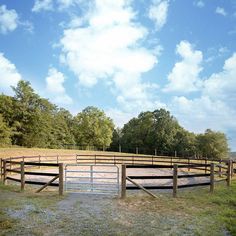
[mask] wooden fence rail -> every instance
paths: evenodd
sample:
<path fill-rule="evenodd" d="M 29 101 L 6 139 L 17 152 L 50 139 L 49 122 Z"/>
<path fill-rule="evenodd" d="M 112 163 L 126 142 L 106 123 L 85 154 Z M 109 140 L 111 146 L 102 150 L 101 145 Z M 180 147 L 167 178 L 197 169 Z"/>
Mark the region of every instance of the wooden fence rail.
<path fill-rule="evenodd" d="M 55 163 L 44 163 L 28 162 L 20 161 L 20 162 L 9 160 L 2 160 L 3 172 L 3 185 L 7 184 L 7 180 L 10 180 L 15 182 L 19 182 L 21 187 L 21 191 L 24 191 L 25 187 L 26 184 L 39 185 L 43 185 L 41 188 L 36 191 L 37 193 L 42 191 L 44 189 L 49 186 L 59 187 L 59 195 L 63 195 L 63 174 L 64 170 L 63 167 L 63 163 L 53 164 Z M 26 167 L 31 167 L 33 166 L 42 167 L 40 166 L 49 167 L 58 167 L 58 173 L 50 173 L 41 171 L 41 172 L 26 171 Z M 27 175 L 46 176 L 53 176 L 53 178 L 47 182 L 29 180 L 25 180 Z M 20 178 L 12 177 L 11 177 L 7 175 L 12 172 L 20 175 Z M 19 168 L 13 169 L 10 168 L 14 165 L 14 166 L 18 165 Z M 60 179 L 58 183 L 53 183 L 56 179 Z M 10 164 L 10 167 L 8 168 L 7 164 Z"/>
<path fill-rule="evenodd" d="M 178 188 L 184 188 L 198 186 L 210 185 L 211 193 L 214 189 L 213 183 L 227 180 L 227 185 L 230 187 L 231 179 L 236 171 L 235 167 L 236 161 L 229 160 L 209 160 L 205 158 L 198 159 L 192 158 L 180 158 L 176 156 L 170 156 L 124 155 L 100 154 L 76 154 L 74 155 L 62 155 L 40 156 L 42 155 L 32 156 L 10 157 L 11 158 L 0 159 L 0 173 L 4 183 L 8 180 L 10 180 L 21 183 L 21 189 L 23 190 L 26 184 L 42 185 L 43 190 L 45 185 L 47 186 L 55 186 L 59 187 L 59 193 L 63 194 L 63 166 L 62 162 L 67 162 L 71 161 L 75 163 L 115 164 L 122 164 L 122 174 L 128 168 L 143 168 L 144 164 L 148 168 L 169 168 L 173 170 L 173 174 L 170 176 L 153 176 L 153 179 L 173 179 L 173 186 L 146 186 L 145 189 L 173 189 L 173 196 L 176 196 Z M 203 177 L 209 177 L 209 182 L 183 185 L 177 183 L 179 178 L 194 178 Z M 27 175 L 50 176 L 53 178 L 48 182 L 44 182 L 29 180 L 25 179 Z M 58 173 L 36 172 L 32 171 L 32 167 L 54 167 L 59 169 Z M 133 186 L 128 186 L 125 185 L 127 178 L 125 177 L 122 181 L 122 185 L 127 187 L 124 189 L 122 188 L 122 194 L 125 196 L 125 189 L 140 189 L 137 185 Z M 189 175 L 180 175 L 180 170 L 184 168 L 189 170 L 197 170 L 197 173 Z M 140 178 L 140 176 L 126 176 L 133 181 Z M 20 174 L 20 179 L 8 175 L 13 174 Z M 225 179 L 221 179 L 219 180 L 215 178 L 216 173 L 221 178 L 225 177 Z M 142 176 L 142 179 L 150 179 L 150 176 Z M 59 178 L 59 183 L 53 182 Z M 126 167 L 123 169 L 123 164 Z"/>
<path fill-rule="evenodd" d="M 173 193 L 173 197 L 176 197 L 179 188 L 185 188 L 199 186 L 210 186 L 210 192 L 213 193 L 214 189 L 215 182 L 227 181 L 227 186 L 230 186 L 231 180 L 232 161 L 228 161 L 227 179 L 215 180 L 215 174 L 218 173 L 215 169 L 215 163 L 207 164 L 198 164 L 180 165 L 176 164 L 165 166 L 167 165 L 122 165 L 121 198 L 125 198 L 126 194 L 126 190 L 133 190 L 142 189 L 150 195 L 156 196 L 152 193 L 147 190 L 150 189 L 172 189 Z M 157 176 L 145 175 L 127 175 L 127 168 L 141 168 L 145 169 L 149 168 L 156 168 L 160 169 L 165 168 L 170 168 L 174 170 L 172 175 Z M 144 180 L 151 179 L 149 180 L 164 179 L 173 179 L 172 185 L 143 185 L 133 181 L 137 179 Z M 189 184 L 179 184 L 177 179 L 190 178 L 198 178 L 201 177 L 207 177 L 210 179 L 207 181 Z M 184 168 L 191 169 L 198 166 L 203 168 L 204 173 L 191 174 L 187 175 L 179 174 L 179 170 Z M 135 186 L 127 186 L 126 180 L 133 183 Z M 205 173 L 205 169 L 210 166 L 210 173 Z"/>

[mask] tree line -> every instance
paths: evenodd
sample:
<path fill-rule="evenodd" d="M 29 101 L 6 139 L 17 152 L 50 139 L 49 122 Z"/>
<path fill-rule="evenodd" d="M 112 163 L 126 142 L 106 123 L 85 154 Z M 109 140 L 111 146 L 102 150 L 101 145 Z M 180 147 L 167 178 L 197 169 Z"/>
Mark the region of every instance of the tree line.
<path fill-rule="evenodd" d="M 95 107 L 89 106 L 74 116 L 66 109 L 58 107 L 47 99 L 40 97 L 32 88 L 29 82 L 21 80 L 16 87 L 12 87 L 15 96 L 0 95 L 0 146 L 7 146 L 14 145 L 28 147 L 53 148 L 61 148 L 73 146 L 94 147 L 98 149 L 106 149 L 118 152 L 117 148 L 121 146 L 127 150 L 133 150 L 134 147 L 142 148 L 148 154 L 152 154 L 150 150 L 156 150 L 160 153 L 172 153 L 175 151 L 180 154 L 206 156 L 209 158 L 222 158 L 226 157 L 229 149 L 225 134 L 208 129 L 202 134 L 195 134 L 184 129 L 170 113 L 164 109 L 159 109 L 152 112 L 141 112 L 137 118 L 132 119 L 121 128 L 116 128 L 111 118 L 107 117 L 103 111 Z"/>
<path fill-rule="evenodd" d="M 163 109 L 159 109 L 152 112 L 149 111 L 140 113 L 138 117 L 132 119 L 121 129 L 114 129 L 112 146 L 123 145 L 130 149 L 133 147 L 142 147 L 147 154 L 154 154 L 154 150 L 159 155 L 176 155 L 190 157 L 190 156 L 212 158 L 227 158 L 229 150 L 227 139 L 225 134 L 221 132 L 216 132 L 208 129 L 202 134 L 197 134 L 188 131 L 182 127 L 181 127 L 176 118 L 171 115 L 170 112 Z"/>

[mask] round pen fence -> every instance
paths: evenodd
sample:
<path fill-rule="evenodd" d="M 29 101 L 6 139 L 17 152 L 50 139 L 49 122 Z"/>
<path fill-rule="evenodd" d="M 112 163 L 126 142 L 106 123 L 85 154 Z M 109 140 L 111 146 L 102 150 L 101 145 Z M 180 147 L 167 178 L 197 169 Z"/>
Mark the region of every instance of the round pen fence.
<path fill-rule="evenodd" d="M 121 196 L 124 197 L 127 190 L 135 190 L 140 189 L 155 197 L 155 195 L 148 190 L 155 189 L 172 189 L 174 197 L 177 193 L 177 189 L 210 185 L 210 191 L 213 192 L 215 183 L 217 182 L 226 181 L 229 187 L 231 179 L 236 170 L 235 169 L 236 162 L 231 160 L 209 160 L 204 158 L 200 159 L 188 158 L 183 158 L 168 156 L 121 155 L 101 154 L 77 154 L 75 155 L 62 155 L 40 156 L 29 156 L 13 157 L 1 159 L 0 164 L 1 179 L 5 185 L 7 181 L 19 182 L 21 186 L 21 190 L 24 190 L 25 185 L 41 185 L 41 187 L 36 191 L 39 192 L 49 186 L 58 188 L 59 194 L 63 194 L 65 178 L 64 176 L 65 172 L 64 165 L 73 164 L 81 165 L 85 164 L 90 165 L 122 165 L 121 171 Z M 147 171 L 152 170 L 167 170 L 168 174 L 157 174 L 149 175 L 141 173 L 141 174 L 131 174 L 127 173 L 131 170 L 143 169 Z M 156 182 L 162 180 L 170 180 L 169 184 L 159 184 Z M 194 179 L 194 182 L 186 183 L 182 183 L 184 179 Z M 148 184 L 142 183 L 148 180 L 154 183 Z"/>

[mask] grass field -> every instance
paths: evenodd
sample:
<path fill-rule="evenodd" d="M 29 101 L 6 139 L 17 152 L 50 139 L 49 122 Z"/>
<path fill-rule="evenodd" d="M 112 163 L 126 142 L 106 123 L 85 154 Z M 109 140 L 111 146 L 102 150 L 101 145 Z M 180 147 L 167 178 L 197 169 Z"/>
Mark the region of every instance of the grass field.
<path fill-rule="evenodd" d="M 35 156 L 40 155 L 44 156 L 49 155 L 58 155 L 58 154 L 62 155 L 69 154 L 73 155 L 78 154 L 90 154 L 101 153 L 99 154 L 106 153 L 111 153 L 112 155 L 112 152 L 94 151 L 75 150 L 63 149 L 51 149 L 33 148 L 22 148 L 16 147 L 18 148 L 0 148 L 0 158 L 12 157 L 23 156 Z"/>
<path fill-rule="evenodd" d="M 25 192 L 19 192 L 19 186 L 3 186 L 0 182 L 0 235 L 67 235 L 158 235 L 207 235 L 211 236 L 220 235 L 236 235 L 236 179 L 233 179 L 231 188 L 227 188 L 225 183 L 217 184 L 215 190 L 214 194 L 210 194 L 208 187 L 180 190 L 176 199 L 172 198 L 170 192 L 155 192 L 159 197 L 156 201 L 139 191 L 129 192 L 127 199 L 123 200 L 116 197 L 97 195 L 82 195 L 72 194 L 59 197 L 55 191 L 47 192 L 43 192 L 39 194 L 34 193 L 35 189 L 28 187 Z M 47 149 L 35 149 L 15 148 L 13 149 L 0 149 L 0 157 L 36 155 L 47 155 L 89 153 L 93 154 L 93 152 L 75 150 Z"/>
<path fill-rule="evenodd" d="M 156 201 L 140 192 L 130 195 L 124 200 L 112 197 L 97 195 L 66 195 L 61 197 L 51 192 L 36 194 L 29 190 L 23 193 L 19 192 L 17 187 L 11 186 L 4 186 L 0 183 L 0 235 L 109 235 L 210 235 L 236 235 L 236 182 L 235 179 L 229 189 L 224 185 L 218 185 L 214 194 L 210 194 L 208 188 L 203 188 L 193 189 L 186 191 L 180 191 L 178 198 L 174 199 L 167 193 L 158 193 L 159 197 Z"/>

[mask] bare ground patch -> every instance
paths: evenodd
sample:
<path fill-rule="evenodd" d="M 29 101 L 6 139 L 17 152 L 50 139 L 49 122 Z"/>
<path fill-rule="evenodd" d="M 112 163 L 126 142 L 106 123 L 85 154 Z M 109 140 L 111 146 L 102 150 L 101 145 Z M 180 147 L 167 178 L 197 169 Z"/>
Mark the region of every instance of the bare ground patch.
<path fill-rule="evenodd" d="M 17 191 L 11 186 L 11 191 L 6 187 L 1 188 L 0 197 L 0 219 L 5 219 L 6 228 L 2 227 L 0 231 L 0 235 L 104 235 L 227 235 L 227 230 L 223 223 L 219 221 L 220 212 L 221 208 L 212 201 L 211 196 L 206 188 L 200 188 L 190 191 L 183 191 L 178 198 L 174 199 L 168 193 L 158 192 L 159 199 L 155 200 L 147 196 L 140 192 L 130 192 L 128 196 L 125 200 L 120 200 L 119 198 L 101 195 L 69 194 L 61 198 L 52 193 L 43 193 L 38 195 L 31 192 L 21 193 Z"/>

